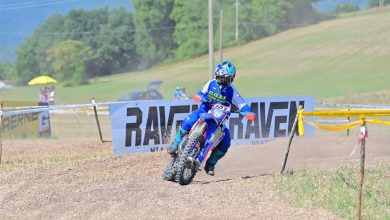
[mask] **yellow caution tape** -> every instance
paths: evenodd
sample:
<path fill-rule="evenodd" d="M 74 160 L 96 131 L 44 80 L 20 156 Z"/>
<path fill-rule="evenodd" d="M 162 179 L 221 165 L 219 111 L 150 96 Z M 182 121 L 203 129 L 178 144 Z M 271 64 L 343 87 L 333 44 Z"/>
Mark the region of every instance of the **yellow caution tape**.
<path fill-rule="evenodd" d="M 377 119 L 370 119 L 365 121 L 368 122 L 378 124 L 386 125 L 390 125 L 390 121 L 384 121 Z"/>
<path fill-rule="evenodd" d="M 303 136 L 304 134 L 304 126 L 302 113 L 304 112 L 304 109 L 300 109 L 302 110 L 298 110 L 297 114 L 298 122 L 298 132 L 299 136 Z"/>
<path fill-rule="evenodd" d="M 368 122 L 368 123 L 372 123 L 386 125 L 390 125 L 390 121 L 383 121 L 379 119 L 365 119 L 365 116 L 390 116 L 390 110 L 354 110 L 324 111 L 304 112 L 304 109 L 302 109 L 297 111 L 298 129 L 299 136 L 304 136 L 304 122 L 316 128 L 331 131 L 338 131 L 350 129 Z M 345 117 L 360 117 L 361 119 L 359 120 L 339 125 L 326 125 L 313 122 L 303 116 L 325 116 L 338 117 L 336 116 Z"/>
<path fill-rule="evenodd" d="M 325 111 L 302 112 L 303 117 L 304 116 L 322 116 L 341 117 L 360 117 L 360 118 L 368 116 L 390 116 L 390 110 L 337 110 L 329 111 L 323 110 Z"/>
<path fill-rule="evenodd" d="M 364 123 L 364 121 L 362 120 L 360 120 L 344 124 L 338 125 L 325 125 L 316 123 L 307 119 L 308 118 L 303 118 L 303 122 L 304 121 L 310 125 L 317 128 L 330 131 L 338 131 L 350 129 L 355 127 Z"/>

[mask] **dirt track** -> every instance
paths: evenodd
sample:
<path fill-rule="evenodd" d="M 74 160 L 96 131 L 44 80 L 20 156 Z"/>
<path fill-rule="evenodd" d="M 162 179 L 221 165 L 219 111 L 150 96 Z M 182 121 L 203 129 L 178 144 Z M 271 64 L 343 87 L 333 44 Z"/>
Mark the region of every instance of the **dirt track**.
<path fill-rule="evenodd" d="M 287 140 L 280 140 L 259 146 L 243 146 L 232 148 L 227 156 L 218 164 L 215 177 L 208 176 L 203 172 L 198 173 L 193 183 L 187 186 L 181 186 L 175 183 L 163 181 L 161 175 L 169 158 L 165 152 L 131 155 L 115 158 L 106 155 L 96 159 L 80 160 L 76 162 L 67 162 L 53 165 L 48 164 L 14 171 L 0 173 L 0 219 L 198 219 L 338 219 L 337 217 L 323 210 L 308 210 L 293 208 L 286 202 L 280 200 L 272 185 L 272 179 L 279 172 Z M 349 155 L 356 141 L 356 137 L 346 138 L 334 138 L 324 137 L 313 139 L 296 139 L 293 143 L 287 168 L 292 169 L 301 169 L 305 167 L 324 168 L 349 163 L 356 163 L 358 155 L 351 157 Z M 372 138 L 367 140 L 367 161 L 390 159 L 390 150 L 385 139 Z M 61 154 L 66 153 L 68 148 L 74 148 L 80 145 L 84 148 L 99 149 L 103 148 L 108 152 L 112 146 L 108 143 L 103 145 L 94 140 L 77 143 L 57 148 Z M 16 143 L 7 153 L 17 151 L 19 143 Z M 46 150 L 45 142 L 39 145 Z"/>

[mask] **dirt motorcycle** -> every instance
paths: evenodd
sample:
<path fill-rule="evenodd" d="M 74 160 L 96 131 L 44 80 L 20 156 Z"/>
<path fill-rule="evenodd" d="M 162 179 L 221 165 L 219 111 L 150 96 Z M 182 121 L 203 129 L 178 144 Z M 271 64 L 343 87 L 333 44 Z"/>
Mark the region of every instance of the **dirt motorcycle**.
<path fill-rule="evenodd" d="M 169 163 L 163 174 L 163 180 L 175 181 L 182 185 L 186 185 L 191 183 L 202 163 L 206 158 L 209 153 L 215 149 L 223 138 L 225 134 L 223 130 L 225 122 L 227 121 L 231 113 L 240 112 L 232 109 L 232 106 L 228 103 L 224 104 L 218 103 L 213 105 L 207 113 L 201 113 L 199 118 L 193 126 L 188 135 L 183 137 L 180 143 L 176 154 Z"/>

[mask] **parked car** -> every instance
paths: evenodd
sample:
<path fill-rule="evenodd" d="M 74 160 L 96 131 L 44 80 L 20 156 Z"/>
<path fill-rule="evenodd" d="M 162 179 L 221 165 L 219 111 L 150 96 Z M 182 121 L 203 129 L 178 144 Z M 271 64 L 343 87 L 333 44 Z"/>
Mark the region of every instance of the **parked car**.
<path fill-rule="evenodd" d="M 123 96 L 118 99 L 118 101 L 126 101 L 145 100 L 159 100 L 163 99 L 163 95 L 158 91 L 158 87 L 164 82 L 161 80 L 154 80 L 156 81 L 151 81 L 148 85 L 148 86 L 147 90 L 133 91 L 130 92 Z"/>

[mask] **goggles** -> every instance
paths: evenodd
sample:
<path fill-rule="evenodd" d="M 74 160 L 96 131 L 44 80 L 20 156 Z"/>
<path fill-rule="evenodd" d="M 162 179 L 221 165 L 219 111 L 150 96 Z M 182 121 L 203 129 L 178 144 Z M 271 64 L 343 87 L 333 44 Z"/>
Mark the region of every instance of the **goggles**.
<path fill-rule="evenodd" d="M 220 84 L 227 85 L 231 83 L 231 79 L 230 78 L 226 78 L 221 76 L 217 76 L 216 79 L 216 81 Z"/>

